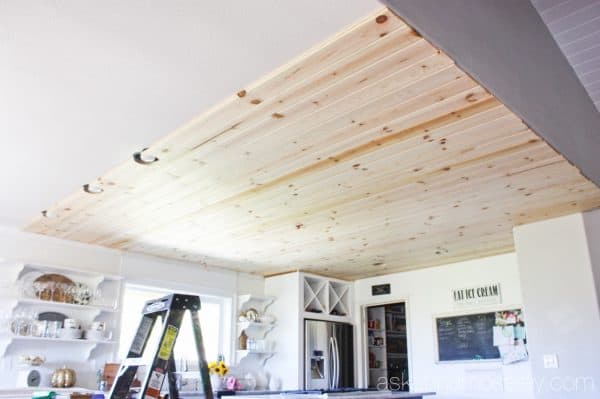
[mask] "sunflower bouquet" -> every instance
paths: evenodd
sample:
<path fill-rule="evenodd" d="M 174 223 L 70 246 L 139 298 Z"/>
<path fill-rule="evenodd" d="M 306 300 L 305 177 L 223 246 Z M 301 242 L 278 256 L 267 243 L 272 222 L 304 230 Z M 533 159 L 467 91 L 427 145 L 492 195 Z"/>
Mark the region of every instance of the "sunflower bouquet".
<path fill-rule="evenodd" d="M 229 367 L 227 366 L 223 360 L 219 361 L 213 361 L 208 364 L 209 372 L 212 374 L 217 375 L 221 377 L 223 377 L 228 373 L 229 369 Z"/>

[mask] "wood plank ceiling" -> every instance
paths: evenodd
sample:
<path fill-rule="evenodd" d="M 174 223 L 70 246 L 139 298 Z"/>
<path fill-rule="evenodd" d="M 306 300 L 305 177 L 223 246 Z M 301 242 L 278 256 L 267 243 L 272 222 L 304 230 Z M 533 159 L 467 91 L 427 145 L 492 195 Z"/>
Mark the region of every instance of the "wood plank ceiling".
<path fill-rule="evenodd" d="M 512 226 L 585 210 L 600 206 L 600 190 L 542 140 L 500 102 L 457 67 L 451 59 L 431 45 L 389 11 L 384 8 L 250 86 L 149 147 L 145 154 L 158 156 L 159 161 L 146 166 L 128 160 L 92 183 L 104 188 L 100 195 L 78 191 L 51 207 L 27 227 L 27 231 L 114 248 L 268 275 L 298 269 L 351 279 L 466 260 L 513 250 Z"/>

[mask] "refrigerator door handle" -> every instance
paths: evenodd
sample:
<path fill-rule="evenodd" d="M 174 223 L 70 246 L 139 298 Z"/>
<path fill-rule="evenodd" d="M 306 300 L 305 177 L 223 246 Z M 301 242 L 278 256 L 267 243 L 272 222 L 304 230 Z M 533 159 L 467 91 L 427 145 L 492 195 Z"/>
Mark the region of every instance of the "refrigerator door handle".
<path fill-rule="evenodd" d="M 338 381 L 339 379 L 339 358 L 338 353 L 337 342 L 335 336 L 333 336 L 332 339 L 333 352 L 334 370 L 333 378 L 332 383 L 332 387 L 333 389 L 337 389 L 339 385 Z"/>
<path fill-rule="evenodd" d="M 330 336 L 331 348 L 331 361 L 333 366 L 332 371 L 332 375 L 331 380 L 330 389 L 335 389 L 336 378 L 337 370 L 337 361 L 335 347 L 334 338 Z"/>
<path fill-rule="evenodd" d="M 336 361 L 334 343 L 333 337 L 329 337 L 329 344 L 330 354 L 329 359 L 330 363 L 329 368 L 328 388 L 330 389 L 334 389 L 334 381 L 336 373 Z"/>
<path fill-rule="evenodd" d="M 337 340 L 337 339 L 334 335 L 333 340 L 335 351 L 335 358 L 336 370 L 334 384 L 334 389 L 336 389 L 339 387 L 340 371 L 340 359 L 339 348 Z"/>

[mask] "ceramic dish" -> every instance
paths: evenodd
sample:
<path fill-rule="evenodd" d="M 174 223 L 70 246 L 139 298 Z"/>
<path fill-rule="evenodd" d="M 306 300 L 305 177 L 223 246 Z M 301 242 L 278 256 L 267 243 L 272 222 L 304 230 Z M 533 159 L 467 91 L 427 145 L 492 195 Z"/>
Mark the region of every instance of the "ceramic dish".
<path fill-rule="evenodd" d="M 59 331 L 59 337 L 63 339 L 81 339 L 82 335 L 82 330 L 76 329 L 67 329 L 61 328 Z"/>
<path fill-rule="evenodd" d="M 86 332 L 85 330 L 85 339 L 86 339 L 94 341 L 102 341 L 106 339 L 104 331 L 87 330 Z"/>

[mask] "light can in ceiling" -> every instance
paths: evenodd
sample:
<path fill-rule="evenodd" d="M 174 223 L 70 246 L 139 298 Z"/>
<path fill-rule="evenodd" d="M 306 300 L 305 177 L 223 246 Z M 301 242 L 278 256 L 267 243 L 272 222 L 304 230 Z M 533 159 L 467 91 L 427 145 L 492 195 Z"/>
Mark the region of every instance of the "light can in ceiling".
<path fill-rule="evenodd" d="M 43 217 L 49 219 L 53 219 L 57 218 L 57 214 L 55 212 L 47 210 L 42 210 L 41 213 Z"/>
<path fill-rule="evenodd" d="M 83 189 L 86 193 L 93 194 L 99 194 L 103 192 L 104 190 L 103 188 L 97 185 L 88 184 L 84 184 L 86 185 L 83 185 Z"/>
<path fill-rule="evenodd" d="M 149 148 L 145 148 L 141 151 L 133 153 L 133 158 L 136 163 L 144 165 L 148 165 L 156 162 L 160 159 L 158 157 L 151 154 L 147 154 L 146 151 Z"/>

